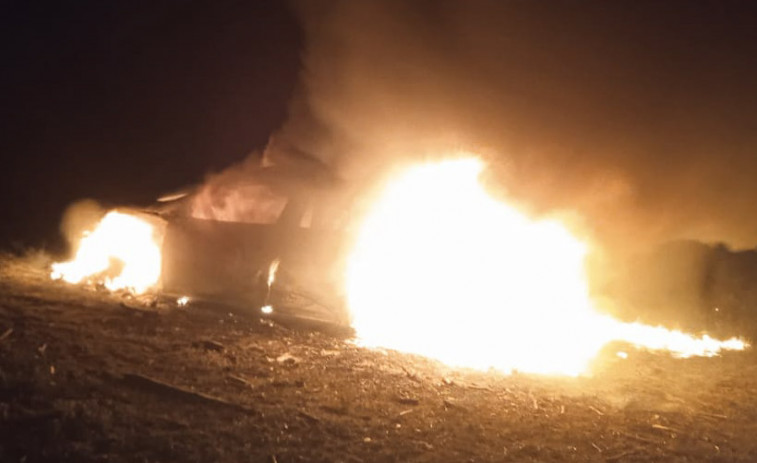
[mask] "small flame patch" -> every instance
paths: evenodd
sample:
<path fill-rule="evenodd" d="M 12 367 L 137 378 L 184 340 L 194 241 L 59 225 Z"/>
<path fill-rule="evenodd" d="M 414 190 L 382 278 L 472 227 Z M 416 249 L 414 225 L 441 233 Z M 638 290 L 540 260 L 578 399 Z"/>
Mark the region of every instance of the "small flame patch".
<path fill-rule="evenodd" d="M 160 279 L 161 267 L 161 248 L 162 234 L 153 223 L 136 215 L 113 210 L 107 213 L 100 221 L 93 230 L 84 232 L 74 258 L 67 262 L 56 263 L 52 265 L 51 277 L 71 283 L 90 281 L 101 283 L 110 291 L 124 289 L 140 294 L 157 285 Z"/>

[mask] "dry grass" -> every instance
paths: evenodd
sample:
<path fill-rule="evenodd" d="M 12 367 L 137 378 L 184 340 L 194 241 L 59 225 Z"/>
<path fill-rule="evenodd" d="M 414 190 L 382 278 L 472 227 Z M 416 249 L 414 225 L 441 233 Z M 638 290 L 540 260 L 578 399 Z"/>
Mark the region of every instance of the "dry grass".
<path fill-rule="evenodd" d="M 612 346 L 600 357 L 592 378 L 562 379 L 453 370 L 426 359 L 393 352 L 370 351 L 353 346 L 342 336 L 297 323 L 263 320 L 252 314 L 233 313 L 197 304 L 178 309 L 171 301 L 158 300 L 157 304 L 49 281 L 44 273 L 44 259 L 3 258 L 0 268 L 0 336 L 0 388 L 0 461 L 141 461 L 267 461 L 271 462 L 476 461 L 582 461 L 615 462 L 658 461 L 757 461 L 757 359 L 752 352 L 729 354 L 720 358 L 682 360 L 634 351 L 626 361 L 616 358 Z"/>

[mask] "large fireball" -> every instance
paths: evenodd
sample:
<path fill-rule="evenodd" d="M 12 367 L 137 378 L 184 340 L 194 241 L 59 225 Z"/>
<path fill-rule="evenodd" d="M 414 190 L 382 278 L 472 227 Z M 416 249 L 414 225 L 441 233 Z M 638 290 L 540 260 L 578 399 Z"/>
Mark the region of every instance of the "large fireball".
<path fill-rule="evenodd" d="M 734 339 L 724 343 L 707 337 L 699 339 L 663 328 L 619 322 L 596 311 L 590 300 L 584 270 L 585 246 L 556 221 L 534 221 L 514 209 L 492 198 L 477 181 L 483 164 L 473 158 L 426 164 L 411 168 L 390 183 L 364 221 L 348 264 L 347 289 L 352 322 L 361 343 L 426 355 L 456 366 L 540 373 L 576 375 L 586 370 L 591 360 L 606 343 L 617 339 L 654 349 L 667 349 L 679 355 L 712 355 L 722 348 L 744 348 L 743 342 Z"/>

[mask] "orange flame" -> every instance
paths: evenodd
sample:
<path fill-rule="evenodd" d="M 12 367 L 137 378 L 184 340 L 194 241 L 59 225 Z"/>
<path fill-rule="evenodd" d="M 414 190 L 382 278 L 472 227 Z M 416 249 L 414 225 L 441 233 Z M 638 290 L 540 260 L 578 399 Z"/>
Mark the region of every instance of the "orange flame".
<path fill-rule="evenodd" d="M 273 306 L 268 303 L 270 296 L 272 285 L 274 283 L 277 271 L 280 263 L 280 259 L 276 259 L 270 263 L 267 282 L 267 291 L 265 299 L 264 304 L 261 308 L 261 312 L 265 314 L 271 314 L 273 311 Z"/>
<path fill-rule="evenodd" d="M 473 158 L 422 165 L 408 170 L 390 183 L 362 225 L 348 265 L 347 282 L 348 303 L 357 337 L 363 345 L 384 347 L 428 356 L 456 366 L 551 374 L 577 375 L 585 371 L 600 349 L 611 340 L 623 340 L 648 349 L 665 349 L 681 356 L 713 355 L 723 349 L 744 349 L 745 343 L 736 339 L 720 341 L 707 337 L 698 338 L 663 328 L 620 322 L 596 311 L 590 299 L 583 264 L 588 249 L 556 221 L 532 221 L 514 209 L 490 197 L 477 181 L 483 164 Z"/>
<path fill-rule="evenodd" d="M 70 283 L 77 283 L 87 280 L 93 280 L 101 283 L 110 290 L 126 289 L 136 293 L 142 293 L 158 284 L 161 270 L 161 234 L 151 222 L 135 215 L 113 210 L 107 213 L 92 231 L 85 233 L 80 242 L 75 256 L 71 261 L 53 264 L 51 275 L 52 279 L 61 279 Z"/>
<path fill-rule="evenodd" d="M 276 260 L 272 261 L 269 267 L 269 271 L 267 283 L 269 290 L 275 280 L 276 273 L 278 269 L 280 263 L 280 259 L 274 259 Z"/>

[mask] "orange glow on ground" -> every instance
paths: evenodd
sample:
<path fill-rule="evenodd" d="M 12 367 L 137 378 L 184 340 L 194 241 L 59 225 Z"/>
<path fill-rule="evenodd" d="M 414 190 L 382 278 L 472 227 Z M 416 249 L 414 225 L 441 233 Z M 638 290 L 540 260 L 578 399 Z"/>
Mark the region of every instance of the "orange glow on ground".
<path fill-rule="evenodd" d="M 347 292 L 353 327 L 361 345 L 389 348 L 435 358 L 454 366 L 576 376 L 584 372 L 602 347 L 615 339 L 651 349 L 666 349 L 679 356 L 714 355 L 722 349 L 744 349 L 744 342 L 734 339 L 723 342 L 708 337 L 698 338 L 663 328 L 620 322 L 597 312 L 590 301 L 583 263 L 588 248 L 556 221 L 534 221 L 490 196 L 477 181 L 483 164 L 474 158 L 426 164 L 411 168 L 392 180 L 363 222 L 348 264 Z"/>

